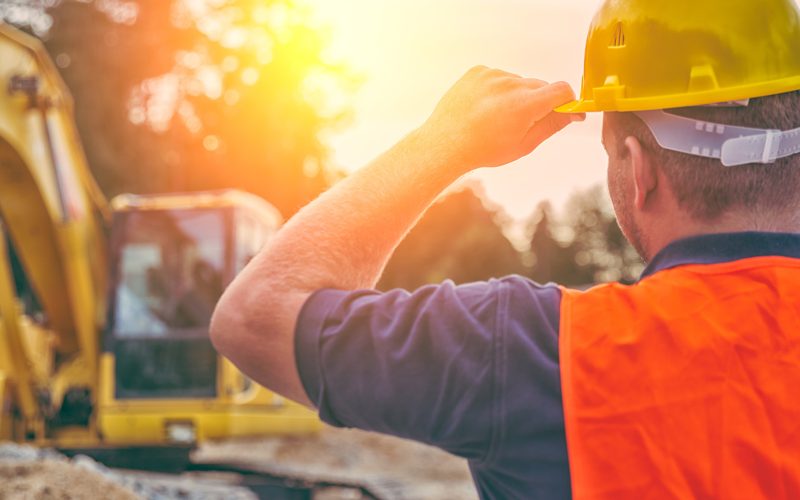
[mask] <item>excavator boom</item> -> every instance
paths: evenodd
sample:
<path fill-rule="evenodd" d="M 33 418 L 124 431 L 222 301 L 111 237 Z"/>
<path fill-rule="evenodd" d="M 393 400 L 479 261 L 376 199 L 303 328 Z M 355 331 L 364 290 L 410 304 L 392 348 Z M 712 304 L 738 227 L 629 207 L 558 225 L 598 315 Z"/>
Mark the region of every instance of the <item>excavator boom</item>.
<path fill-rule="evenodd" d="M 0 368 L 11 381 L 30 426 L 35 422 L 36 434 L 43 434 L 44 421 L 52 417 L 66 392 L 77 387 L 89 389 L 96 386 L 99 345 L 97 333 L 105 302 L 106 246 L 101 220 L 109 213 L 108 206 L 89 172 L 72 119 L 72 99 L 40 41 L 4 25 L 0 25 L 0 96 L 0 216 L 6 272 L 0 272 L 0 290 L 15 294 L 23 309 L 13 315 L 14 302 L 4 303 L 2 342 L 6 360 Z"/>

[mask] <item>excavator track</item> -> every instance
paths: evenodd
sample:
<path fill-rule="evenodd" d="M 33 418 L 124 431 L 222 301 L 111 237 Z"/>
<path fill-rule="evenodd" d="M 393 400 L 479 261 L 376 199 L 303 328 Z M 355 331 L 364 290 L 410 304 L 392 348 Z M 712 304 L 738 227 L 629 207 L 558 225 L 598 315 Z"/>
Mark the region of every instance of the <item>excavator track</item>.
<path fill-rule="evenodd" d="M 409 498 L 402 483 L 384 478 L 345 479 L 331 474 L 310 473 L 268 462 L 259 464 L 241 462 L 193 461 L 189 458 L 193 447 L 172 447 L 89 448 L 62 448 L 57 451 L 68 457 L 80 461 L 80 457 L 87 457 L 106 468 L 98 472 L 115 478 L 134 491 L 145 497 L 152 497 L 154 492 L 161 498 L 209 498 L 208 494 L 235 497 L 232 493 L 220 493 L 219 486 L 209 486 L 216 482 L 239 490 L 244 489 L 252 493 L 252 498 L 275 500 L 345 499 L 350 500 L 401 500 Z"/>
<path fill-rule="evenodd" d="M 401 483 L 381 478 L 365 478 L 360 481 L 344 480 L 338 477 L 300 473 L 294 470 L 288 470 L 275 464 L 264 464 L 256 466 L 252 464 L 222 463 L 207 462 L 209 463 L 192 463 L 188 468 L 189 473 L 231 473 L 239 476 L 241 485 L 254 492 L 259 499 L 293 499 L 340 498 L 366 500 L 400 500 L 411 498 L 403 493 L 404 488 Z"/>

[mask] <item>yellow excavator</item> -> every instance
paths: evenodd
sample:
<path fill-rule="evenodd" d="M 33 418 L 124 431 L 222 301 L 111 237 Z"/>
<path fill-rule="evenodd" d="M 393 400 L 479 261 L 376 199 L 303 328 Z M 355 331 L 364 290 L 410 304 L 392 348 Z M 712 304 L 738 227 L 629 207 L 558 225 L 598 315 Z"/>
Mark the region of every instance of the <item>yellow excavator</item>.
<path fill-rule="evenodd" d="M 247 379 L 227 361 L 216 354 L 208 338 L 209 317 L 224 287 L 280 226 L 282 218 L 273 207 L 258 197 L 237 191 L 145 196 L 121 195 L 108 204 L 89 171 L 73 121 L 71 96 L 39 40 L 0 24 L 0 439 L 70 450 L 110 450 L 185 447 L 208 440 L 245 436 L 312 433 L 320 429 L 320 421 L 309 411 L 270 392 Z"/>

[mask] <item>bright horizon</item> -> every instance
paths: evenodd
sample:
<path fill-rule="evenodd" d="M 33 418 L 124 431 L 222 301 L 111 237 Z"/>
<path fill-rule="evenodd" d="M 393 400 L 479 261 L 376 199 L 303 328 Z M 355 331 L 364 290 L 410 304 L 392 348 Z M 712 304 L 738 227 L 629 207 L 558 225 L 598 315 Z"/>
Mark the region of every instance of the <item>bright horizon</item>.
<path fill-rule="evenodd" d="M 567 80 L 578 93 L 582 73 L 584 43 L 590 21 L 601 0 L 560 0 L 556 2 L 540 0 L 387 0 L 378 3 L 373 0 L 306 0 L 322 22 L 331 28 L 331 53 L 352 67 L 364 80 L 354 99 L 354 120 L 347 128 L 330 135 L 333 162 L 349 171 L 359 169 L 425 120 L 446 90 L 470 67 L 480 64 L 550 81 Z M 585 123 L 573 125 L 543 145 L 531 155 L 509 166 L 472 174 L 484 183 L 489 199 L 499 204 L 516 220 L 527 218 L 541 200 L 551 200 L 559 209 L 571 193 L 605 181 L 606 156 L 600 143 L 601 118 L 594 114 Z"/>

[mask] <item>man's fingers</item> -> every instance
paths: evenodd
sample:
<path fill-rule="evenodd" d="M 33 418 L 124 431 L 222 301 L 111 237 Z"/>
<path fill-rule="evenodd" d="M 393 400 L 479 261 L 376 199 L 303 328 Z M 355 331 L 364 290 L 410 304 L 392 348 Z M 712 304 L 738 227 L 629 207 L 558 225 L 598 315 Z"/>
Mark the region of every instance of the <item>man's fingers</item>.
<path fill-rule="evenodd" d="M 522 145 L 524 150 L 524 154 L 528 154 L 553 135 L 577 119 L 573 115 L 558 113 L 552 111 L 536 123 L 529 131 L 523 140 Z"/>
<path fill-rule="evenodd" d="M 522 77 L 518 74 L 498 69 L 494 69 L 495 74 L 499 76 L 509 77 L 517 79 L 522 79 Z"/>
<path fill-rule="evenodd" d="M 533 90 L 526 95 L 524 106 L 526 110 L 530 113 L 531 123 L 540 121 L 557 107 L 575 100 L 575 94 L 571 87 L 566 82 L 558 82 Z"/>
<path fill-rule="evenodd" d="M 523 78 L 519 80 L 522 84 L 531 89 L 535 90 L 539 89 L 548 85 L 549 83 L 545 81 L 533 78 Z"/>
<path fill-rule="evenodd" d="M 569 85 L 562 82 L 551 84 L 538 79 L 520 77 L 512 73 L 483 66 L 475 66 L 446 93 L 422 128 L 432 136 L 454 138 L 454 144 L 448 148 L 454 157 L 463 158 L 459 162 L 470 168 L 481 166 L 496 166 L 507 163 L 512 156 L 528 154 L 533 148 L 576 118 L 581 119 L 580 115 L 567 115 L 551 114 L 556 107 L 574 100 L 575 95 Z"/>

